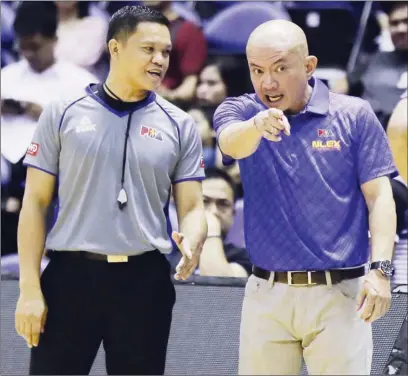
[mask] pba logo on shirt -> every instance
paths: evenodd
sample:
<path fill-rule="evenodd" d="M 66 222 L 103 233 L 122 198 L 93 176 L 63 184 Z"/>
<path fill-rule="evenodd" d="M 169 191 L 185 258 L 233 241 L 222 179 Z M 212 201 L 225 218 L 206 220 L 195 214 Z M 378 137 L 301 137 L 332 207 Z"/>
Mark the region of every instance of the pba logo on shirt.
<path fill-rule="evenodd" d="M 40 145 L 37 143 L 32 142 L 28 148 L 27 150 L 27 154 L 32 156 L 36 156 L 38 152 Z"/>
<path fill-rule="evenodd" d="M 327 129 L 318 129 L 318 137 L 333 137 L 333 132 L 331 130 Z"/>
<path fill-rule="evenodd" d="M 160 140 L 158 141 L 163 141 L 162 134 L 159 130 L 158 132 L 155 128 L 150 127 L 142 126 L 140 130 L 140 134 L 141 136 L 146 137 L 153 139 Z"/>
<path fill-rule="evenodd" d="M 200 161 L 200 168 L 205 168 L 205 164 L 203 156 L 201 156 Z"/>

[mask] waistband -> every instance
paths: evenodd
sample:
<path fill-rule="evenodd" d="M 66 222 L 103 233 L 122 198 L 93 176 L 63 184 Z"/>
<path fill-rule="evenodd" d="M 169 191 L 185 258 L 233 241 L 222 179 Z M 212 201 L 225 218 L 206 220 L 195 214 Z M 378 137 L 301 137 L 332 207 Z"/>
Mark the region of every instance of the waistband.
<path fill-rule="evenodd" d="M 253 274 L 258 277 L 268 281 L 272 273 L 274 273 L 274 282 L 284 283 L 293 286 L 306 286 L 328 284 L 337 284 L 344 280 L 358 278 L 364 276 L 366 273 L 366 266 L 364 265 L 352 268 L 331 270 L 327 271 L 299 271 L 277 272 L 271 272 L 255 266 L 253 268 Z M 329 277 L 331 281 L 327 281 Z"/>
<path fill-rule="evenodd" d="M 161 255 L 160 251 L 156 249 L 153 250 L 144 252 L 144 253 L 136 255 L 110 255 L 100 254 L 92 252 L 86 251 L 65 251 L 57 250 L 59 251 L 51 250 L 48 251 L 47 256 L 51 259 L 61 258 L 80 259 L 84 259 L 98 261 L 102 261 L 110 263 L 124 263 L 129 262 L 143 258 L 156 255 L 158 254 Z"/>

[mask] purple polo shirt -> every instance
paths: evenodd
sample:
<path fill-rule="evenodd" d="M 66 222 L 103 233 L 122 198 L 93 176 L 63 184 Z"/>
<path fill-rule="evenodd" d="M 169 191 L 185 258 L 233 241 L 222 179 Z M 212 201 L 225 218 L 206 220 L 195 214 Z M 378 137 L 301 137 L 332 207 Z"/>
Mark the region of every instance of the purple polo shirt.
<path fill-rule="evenodd" d="M 291 136 L 282 135 L 282 142 L 270 142 L 263 137 L 257 150 L 250 156 L 239 161 L 244 193 L 244 216 L 246 245 L 252 264 L 271 271 L 322 270 L 350 267 L 366 263 L 369 258 L 368 227 L 368 212 L 360 185 L 381 176 L 397 174 L 386 135 L 368 102 L 359 98 L 331 93 L 322 82 L 311 78 L 310 83 L 313 87 L 312 95 L 304 111 L 297 115 L 288 117 L 291 128 Z M 218 108 L 214 116 L 214 126 L 218 138 L 223 129 L 236 122 L 248 120 L 266 108 L 255 94 L 247 94 L 236 98 L 227 98 Z M 232 161 L 227 155 L 223 162 Z"/>

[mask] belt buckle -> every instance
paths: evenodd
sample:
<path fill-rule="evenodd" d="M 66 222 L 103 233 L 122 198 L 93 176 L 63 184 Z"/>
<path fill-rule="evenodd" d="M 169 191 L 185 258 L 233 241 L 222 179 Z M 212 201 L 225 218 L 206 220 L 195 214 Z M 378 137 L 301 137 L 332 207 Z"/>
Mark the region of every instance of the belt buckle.
<path fill-rule="evenodd" d="M 288 285 L 291 286 L 305 286 L 316 285 L 317 283 L 312 282 L 311 277 L 311 275 L 312 271 L 307 271 L 307 283 L 301 284 L 297 284 L 293 283 L 292 278 L 292 274 L 295 273 L 300 273 L 298 272 L 289 271 L 287 272 L 288 278 Z"/>
<path fill-rule="evenodd" d="M 121 263 L 128 262 L 128 256 L 120 255 L 108 255 L 107 258 L 107 262 L 110 263 Z"/>

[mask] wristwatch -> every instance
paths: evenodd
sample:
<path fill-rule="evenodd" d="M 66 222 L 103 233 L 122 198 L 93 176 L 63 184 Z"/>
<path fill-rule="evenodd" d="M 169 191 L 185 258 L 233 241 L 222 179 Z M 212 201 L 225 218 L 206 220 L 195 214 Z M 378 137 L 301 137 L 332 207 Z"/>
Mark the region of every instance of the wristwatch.
<path fill-rule="evenodd" d="M 388 277 L 392 277 L 394 275 L 395 271 L 395 269 L 390 260 L 383 260 L 382 261 L 378 261 L 371 263 L 370 268 L 370 270 L 374 269 L 378 270 L 384 275 Z"/>

